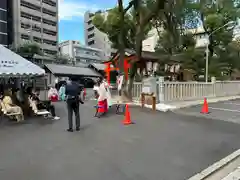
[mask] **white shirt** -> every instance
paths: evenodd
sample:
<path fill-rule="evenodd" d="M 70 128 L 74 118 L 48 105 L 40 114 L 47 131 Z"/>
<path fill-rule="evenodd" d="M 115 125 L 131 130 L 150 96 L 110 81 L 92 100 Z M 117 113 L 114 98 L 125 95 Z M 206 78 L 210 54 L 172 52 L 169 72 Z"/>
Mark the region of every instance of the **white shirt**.
<path fill-rule="evenodd" d="M 101 83 L 100 87 L 99 85 L 98 94 L 99 94 L 98 101 L 102 101 L 106 99 L 107 99 L 107 95 L 104 83 Z"/>

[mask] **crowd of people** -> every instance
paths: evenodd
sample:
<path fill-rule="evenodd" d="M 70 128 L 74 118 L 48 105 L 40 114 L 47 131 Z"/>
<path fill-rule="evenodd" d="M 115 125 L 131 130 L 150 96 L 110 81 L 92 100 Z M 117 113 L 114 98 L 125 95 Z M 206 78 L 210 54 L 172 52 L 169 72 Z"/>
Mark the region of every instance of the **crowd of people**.
<path fill-rule="evenodd" d="M 66 101 L 67 108 L 68 112 L 68 118 L 69 126 L 68 131 L 73 132 L 72 116 L 75 112 L 76 124 L 76 130 L 78 131 L 80 128 L 80 124 L 79 103 L 83 103 L 86 92 L 80 84 L 72 80 L 67 81 L 69 82 L 63 83 L 57 90 L 56 86 L 49 86 L 47 96 L 47 100 L 42 100 L 40 97 L 40 89 L 30 87 L 26 88 L 8 88 L 4 90 L 0 90 L 0 107 L 2 112 L 7 115 L 10 114 L 14 114 L 8 117 L 15 119 L 18 122 L 24 121 L 25 117 L 31 115 L 30 113 L 38 114 L 38 111 L 45 110 L 49 112 L 51 117 L 55 120 L 61 119 L 56 115 L 54 104 L 51 102 L 62 101 Z M 95 93 L 95 97 L 97 101 L 98 105 L 98 112 L 104 114 L 108 112 L 108 108 L 112 106 L 112 99 L 110 90 L 110 86 L 104 78 L 99 78 L 95 84 L 93 89 Z"/>
<path fill-rule="evenodd" d="M 28 116 L 33 113 L 36 114 L 43 109 L 50 112 L 50 116 L 55 120 L 61 119 L 56 115 L 55 111 L 55 108 L 51 102 L 51 98 L 53 98 L 57 92 L 56 92 L 54 87 L 49 87 L 48 96 L 49 100 L 41 100 L 40 97 L 40 89 L 36 88 L 36 89 L 31 88 L 33 87 L 27 87 L 26 89 L 22 87 L 23 88 L 12 88 L 2 89 L 0 93 L 0 104 L 1 112 L 7 115 L 11 114 L 10 118 L 16 119 L 18 123 L 19 122 L 24 121 L 25 117 Z"/>

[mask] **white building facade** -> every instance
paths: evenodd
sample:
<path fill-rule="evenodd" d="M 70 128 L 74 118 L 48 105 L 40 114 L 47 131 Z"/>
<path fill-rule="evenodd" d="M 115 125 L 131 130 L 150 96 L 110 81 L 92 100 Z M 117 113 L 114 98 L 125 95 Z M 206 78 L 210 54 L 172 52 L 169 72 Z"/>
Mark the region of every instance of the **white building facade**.
<path fill-rule="evenodd" d="M 154 52 L 155 50 L 156 45 L 157 45 L 158 40 L 159 36 L 158 38 L 158 33 L 156 29 L 155 28 L 151 30 L 148 35 L 148 38 L 143 41 L 142 43 L 142 47 L 143 51 L 147 51 Z"/>
<path fill-rule="evenodd" d="M 13 27 L 14 33 L 13 31 L 13 36 L 14 45 L 18 45 L 26 41 L 32 41 L 38 44 L 44 54 L 52 56 L 57 54 L 58 50 L 57 46 L 58 42 L 58 0 L 13 0 Z"/>
<path fill-rule="evenodd" d="M 186 31 L 193 34 L 196 41 L 196 48 L 199 47 L 205 47 L 209 41 L 208 36 L 205 32 L 203 28 L 204 27 L 199 26 L 198 28 L 193 29 L 189 29 Z M 154 52 L 155 50 L 155 46 L 157 45 L 158 39 L 158 34 L 156 29 L 154 29 L 149 32 L 149 37 L 145 40 L 143 42 L 143 50 L 145 51 L 149 51 Z M 240 25 L 238 25 L 234 28 L 233 35 L 233 40 L 240 37 Z"/>
<path fill-rule="evenodd" d="M 111 43 L 108 38 L 107 34 L 106 34 L 102 32 L 94 26 L 92 22 L 92 18 L 94 17 L 94 13 L 87 11 L 84 16 L 84 29 L 85 43 L 86 45 L 94 48 L 101 49 L 102 51 L 101 57 L 106 60 L 107 60 L 111 57 L 112 53 L 116 52 L 115 50 L 111 48 Z M 102 12 L 103 15 L 107 15 L 107 12 Z M 101 12 L 96 12 L 99 13 Z"/>
<path fill-rule="evenodd" d="M 59 48 L 60 54 L 65 55 L 69 57 L 69 61 L 73 61 L 76 65 L 84 63 L 85 64 L 96 63 L 100 63 L 104 61 L 104 59 L 102 59 L 101 54 L 104 52 L 100 49 L 94 48 L 87 46 L 82 45 L 79 41 L 69 40 L 67 41 L 65 41 L 58 44 Z"/>

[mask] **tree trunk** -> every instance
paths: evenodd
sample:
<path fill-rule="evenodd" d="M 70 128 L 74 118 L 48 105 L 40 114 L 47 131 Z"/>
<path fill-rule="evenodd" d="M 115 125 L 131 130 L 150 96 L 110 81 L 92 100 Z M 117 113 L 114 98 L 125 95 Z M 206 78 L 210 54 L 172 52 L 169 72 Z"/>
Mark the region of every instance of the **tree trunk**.
<path fill-rule="evenodd" d="M 119 48 L 119 62 L 118 60 L 119 73 L 120 75 L 124 75 L 125 71 L 124 73 L 124 66 L 125 50 L 125 45 L 123 40 L 124 32 L 124 14 L 125 14 L 123 6 L 123 2 L 122 0 L 118 0 L 118 6 L 121 17 L 120 15 L 120 27 L 123 27 L 120 30 L 118 38 Z M 126 95 L 126 89 L 127 81 L 126 83 L 125 78 L 123 78 L 123 82 L 121 90 L 121 94 L 124 95 Z"/>
<path fill-rule="evenodd" d="M 137 30 L 136 35 L 136 42 L 135 46 L 136 56 L 136 61 L 141 61 L 142 46 L 143 36 L 143 31 L 140 26 L 138 26 L 136 32 Z M 132 65 L 131 72 L 129 80 L 128 91 L 128 96 L 131 100 L 132 98 L 132 91 L 134 80 L 135 75 L 136 75 L 137 70 L 138 66 L 137 68 L 137 62 L 134 62 Z"/>
<path fill-rule="evenodd" d="M 137 57 L 136 61 L 141 61 L 142 47 L 143 35 L 146 24 L 157 15 L 157 13 L 161 10 L 159 9 L 164 9 L 164 7 L 166 0 L 159 0 L 156 2 L 156 6 L 147 14 L 146 15 L 142 13 L 141 4 L 142 3 L 140 0 L 136 0 L 134 3 L 134 7 L 136 14 L 135 13 L 136 19 L 136 43 L 135 45 L 136 59 Z M 137 71 L 137 64 L 135 61 L 132 65 L 131 72 L 129 80 L 128 89 L 128 96 L 131 100 L 132 98 L 132 91 L 134 80 L 135 75 Z M 145 66 L 146 68 L 146 65 Z"/>

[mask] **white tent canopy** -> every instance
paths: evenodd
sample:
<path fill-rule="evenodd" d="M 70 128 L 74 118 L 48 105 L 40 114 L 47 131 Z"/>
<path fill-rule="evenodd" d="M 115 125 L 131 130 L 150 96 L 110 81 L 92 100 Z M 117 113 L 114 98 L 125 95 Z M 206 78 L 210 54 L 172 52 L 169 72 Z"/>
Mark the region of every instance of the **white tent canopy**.
<path fill-rule="evenodd" d="M 45 73 L 45 71 L 43 69 L 29 61 L 25 59 L 19 55 L 13 52 L 2 45 L 0 45 L 0 76 L 37 76 L 44 75 Z"/>

